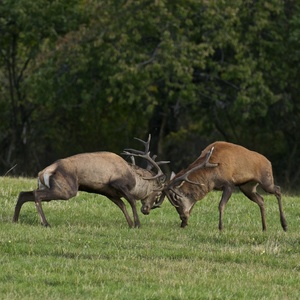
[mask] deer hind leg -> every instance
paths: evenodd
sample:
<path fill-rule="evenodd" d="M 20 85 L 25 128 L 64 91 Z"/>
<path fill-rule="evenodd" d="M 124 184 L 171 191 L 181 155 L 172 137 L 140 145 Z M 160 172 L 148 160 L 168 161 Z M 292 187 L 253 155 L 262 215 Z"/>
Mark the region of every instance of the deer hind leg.
<path fill-rule="evenodd" d="M 231 196 L 233 191 L 233 187 L 229 186 L 225 186 L 227 187 L 224 187 L 221 199 L 219 205 L 219 230 L 222 230 L 223 228 L 223 216 L 225 208 L 225 206 L 229 200 Z"/>
<path fill-rule="evenodd" d="M 36 203 L 35 204 L 41 220 L 41 224 L 45 226 L 50 226 L 45 217 L 45 215 L 42 209 L 41 202 L 43 200 L 38 200 L 37 194 L 38 195 L 40 191 L 38 190 L 34 191 L 20 192 L 17 203 L 15 207 L 15 210 L 13 218 L 13 222 L 17 222 L 19 218 L 20 211 L 24 203 L 31 201 Z"/>
<path fill-rule="evenodd" d="M 52 200 L 67 200 L 75 196 L 76 196 L 78 190 L 75 179 L 70 177 L 63 177 L 59 172 L 50 177 L 50 188 L 40 185 L 38 189 L 34 191 L 26 192 L 21 192 L 18 199 L 15 209 L 13 220 L 14 222 L 18 221 L 20 211 L 23 204 L 29 201 L 35 202 L 35 205 L 39 215 L 41 222 L 42 226 L 50 226 L 46 219 L 45 215 L 43 211 L 41 202 L 44 201 L 48 202 Z"/>
<path fill-rule="evenodd" d="M 40 217 L 41 223 L 44 227 L 50 226 L 46 219 L 45 215 L 43 211 L 41 202 L 43 201 L 48 202 L 52 200 L 67 200 L 77 195 L 78 189 L 75 181 L 69 178 L 66 179 L 58 178 L 54 175 L 53 178 L 50 178 L 50 189 L 46 188 L 47 189 L 37 189 L 34 193 L 34 199 L 37 211 Z"/>
<path fill-rule="evenodd" d="M 275 195 L 277 199 L 279 208 L 280 215 L 280 219 L 281 225 L 284 231 L 287 231 L 287 223 L 283 212 L 283 208 L 281 198 L 281 191 L 280 187 L 273 184 L 274 183 L 268 184 L 261 183 L 261 186 L 265 192 Z"/>
<path fill-rule="evenodd" d="M 34 202 L 34 191 L 27 191 L 25 192 L 20 192 L 15 208 L 13 219 L 13 222 L 18 222 L 20 211 L 24 203 L 31 201 Z"/>
<path fill-rule="evenodd" d="M 263 197 L 259 194 L 257 193 L 256 188 L 258 185 L 258 183 L 254 182 L 249 182 L 249 183 L 239 186 L 240 189 L 244 194 L 247 197 L 252 201 L 258 204 L 259 208 L 260 208 L 262 223 L 262 230 L 265 231 L 267 230 L 266 223 L 265 214 L 264 201 Z"/>

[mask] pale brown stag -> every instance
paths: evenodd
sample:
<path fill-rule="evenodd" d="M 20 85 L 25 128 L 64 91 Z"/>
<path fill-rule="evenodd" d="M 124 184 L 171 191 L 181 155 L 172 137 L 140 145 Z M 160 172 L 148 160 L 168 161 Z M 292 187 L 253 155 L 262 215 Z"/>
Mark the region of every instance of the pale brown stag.
<path fill-rule="evenodd" d="M 181 227 L 187 226 L 192 209 L 197 201 L 202 199 L 206 194 L 213 190 L 221 190 L 223 191 L 219 207 L 219 229 L 223 230 L 223 214 L 225 206 L 232 194 L 236 186 L 252 201 L 258 204 L 261 213 L 262 225 L 262 230 L 266 230 L 266 224 L 264 203 L 264 199 L 257 191 L 258 184 L 265 192 L 276 195 L 279 207 L 280 219 L 283 230 L 287 231 L 287 224 L 284 216 L 281 199 L 281 192 L 279 186 L 274 185 L 272 166 L 269 160 L 265 157 L 257 152 L 251 151 L 241 146 L 225 142 L 215 142 L 204 149 L 199 158 L 195 161 L 185 170 L 180 171 L 164 188 L 164 193 L 180 215 L 181 223 Z M 147 215 L 150 209 L 159 206 L 163 200 L 163 196 L 153 204 L 153 198 L 144 204 L 148 209 L 144 210 Z"/>
<path fill-rule="evenodd" d="M 123 154 L 131 156 L 138 156 L 146 159 L 150 165 L 145 169 L 138 166 L 133 163 L 129 163 L 118 155 L 110 152 L 83 153 L 59 160 L 47 167 L 38 174 L 38 189 L 31 191 L 20 192 L 15 208 L 13 219 L 14 223 L 18 221 L 21 208 L 24 203 L 31 201 L 35 203 L 42 225 L 49 226 L 42 208 L 41 201 L 62 200 L 67 200 L 77 195 L 78 191 L 82 191 L 104 195 L 116 204 L 122 211 L 130 227 L 139 227 L 140 223 L 136 207 L 136 200 L 141 200 L 142 204 L 147 200 L 153 203 L 156 197 L 159 197 L 166 177 L 158 165 L 166 162 L 155 162 L 155 158 L 150 156 L 149 148 L 151 136 L 150 134 L 147 142 L 137 139 L 143 143 L 145 147 L 145 151 L 130 149 L 125 150 Z M 131 206 L 134 219 L 134 224 L 126 209 L 125 203 L 122 201 L 121 197 L 125 198 Z M 156 175 L 151 169 L 152 166 L 157 170 Z"/>

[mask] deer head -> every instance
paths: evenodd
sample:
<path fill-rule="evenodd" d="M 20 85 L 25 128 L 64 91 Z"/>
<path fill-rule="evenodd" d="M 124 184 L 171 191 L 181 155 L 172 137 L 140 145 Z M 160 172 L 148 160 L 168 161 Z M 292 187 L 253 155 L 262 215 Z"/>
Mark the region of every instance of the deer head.
<path fill-rule="evenodd" d="M 135 137 L 135 139 L 141 142 L 144 146 L 144 151 L 136 150 L 137 149 L 128 148 L 124 149 L 122 155 L 127 155 L 131 158 L 132 164 L 135 164 L 135 157 L 139 157 L 144 159 L 149 163 L 145 170 L 149 171 L 154 172 L 153 176 L 143 176 L 143 179 L 149 181 L 153 181 L 153 189 L 145 197 L 141 199 L 142 206 L 141 208 L 141 212 L 146 215 L 149 214 L 154 202 L 159 202 L 163 195 L 162 193 L 166 182 L 166 176 L 161 169 L 160 165 L 169 163 L 169 161 L 160 161 L 156 162 L 155 160 L 157 156 L 153 155 L 151 158 L 149 147 L 150 149 L 150 145 L 151 135 L 149 134 L 147 142 Z M 157 204 L 154 208 L 160 207 Z"/>

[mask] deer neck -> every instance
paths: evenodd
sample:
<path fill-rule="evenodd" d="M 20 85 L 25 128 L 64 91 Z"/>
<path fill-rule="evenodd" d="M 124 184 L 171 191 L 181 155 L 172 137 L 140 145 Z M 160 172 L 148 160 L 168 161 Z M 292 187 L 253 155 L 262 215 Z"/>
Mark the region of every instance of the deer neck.
<path fill-rule="evenodd" d="M 195 185 L 196 184 L 185 183 L 180 189 L 180 194 L 181 194 L 190 199 L 196 201 L 202 199 L 207 193 L 204 187 Z"/>
<path fill-rule="evenodd" d="M 139 167 L 135 165 L 130 165 L 132 169 L 134 177 L 135 177 L 135 185 L 131 191 L 132 194 L 138 199 L 143 199 L 147 197 L 152 191 L 159 188 L 159 186 L 156 179 L 145 179 L 153 176 L 153 173 L 145 169 Z"/>

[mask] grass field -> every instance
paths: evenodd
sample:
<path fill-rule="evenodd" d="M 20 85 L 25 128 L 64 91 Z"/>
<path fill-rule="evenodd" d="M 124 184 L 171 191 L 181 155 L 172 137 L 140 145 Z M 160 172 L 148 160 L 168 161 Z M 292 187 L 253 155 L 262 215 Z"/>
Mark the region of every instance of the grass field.
<path fill-rule="evenodd" d="M 22 190 L 29 190 L 35 188 L 36 180 L 21 178 L 8 178 L 0 177 L 0 199 L 1 203 L 0 218 L 0 299 L 251 299 L 299 299 L 300 273 L 300 197 L 283 196 L 283 203 L 289 231 L 284 233 L 280 225 L 277 201 L 274 196 L 265 196 L 268 232 L 261 232 L 261 221 L 258 206 L 248 200 L 240 193 L 234 194 L 226 207 L 224 219 L 224 230 L 220 234 L 218 230 L 218 204 L 221 193 L 213 192 L 195 206 L 187 228 L 181 230 L 179 218 L 175 209 L 165 200 L 161 209 L 156 209 L 148 216 L 139 215 L 142 225 L 141 229 L 128 229 L 126 220 L 118 207 L 105 197 L 83 193 L 76 198 L 66 201 L 53 201 L 43 205 L 46 216 L 52 228 L 44 228 L 39 225 L 39 218 L 33 203 L 26 203 L 21 211 L 19 224 L 13 224 L 11 220 L 18 193 Z"/>

